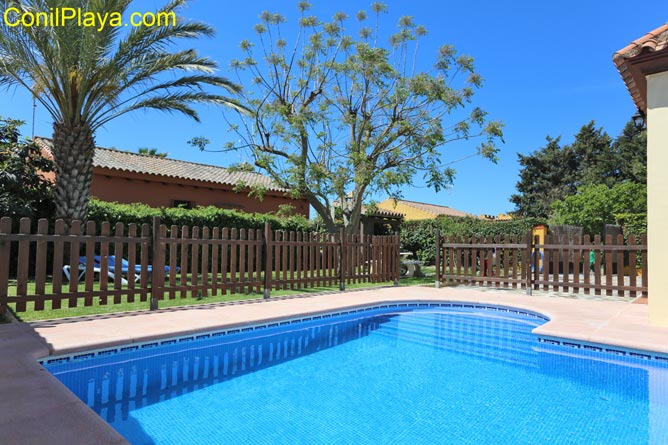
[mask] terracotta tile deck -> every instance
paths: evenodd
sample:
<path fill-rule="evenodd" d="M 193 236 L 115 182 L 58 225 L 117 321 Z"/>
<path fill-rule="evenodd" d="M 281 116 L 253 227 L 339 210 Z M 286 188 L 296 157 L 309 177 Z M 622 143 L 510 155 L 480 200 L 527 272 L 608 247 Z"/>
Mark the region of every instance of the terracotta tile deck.
<path fill-rule="evenodd" d="M 0 411 L 4 413 L 0 426 L 11 436 L 3 438 L 14 444 L 48 443 L 53 444 L 107 444 L 126 443 L 115 431 L 90 410 L 36 362 L 37 358 L 165 337 L 177 336 L 220 328 L 259 323 L 277 319 L 294 317 L 386 302 L 409 301 L 456 301 L 515 307 L 544 314 L 551 320 L 536 329 L 535 333 L 542 336 L 559 337 L 668 354 L 668 329 L 648 326 L 646 305 L 617 301 L 597 301 L 545 296 L 529 296 L 519 292 L 457 288 L 397 287 L 303 297 L 245 304 L 200 306 L 184 309 L 168 309 L 159 311 L 34 323 L 30 325 L 15 323 L 0 326 L 0 342 L 3 352 L 0 356 L 0 388 L 4 389 L 0 402 Z"/>

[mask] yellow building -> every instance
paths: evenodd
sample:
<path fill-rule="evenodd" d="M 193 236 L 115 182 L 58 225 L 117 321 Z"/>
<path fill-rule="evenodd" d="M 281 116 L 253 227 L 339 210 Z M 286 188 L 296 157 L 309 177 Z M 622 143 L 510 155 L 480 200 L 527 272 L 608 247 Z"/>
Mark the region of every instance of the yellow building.
<path fill-rule="evenodd" d="M 396 200 L 389 198 L 375 205 L 379 209 L 403 214 L 405 221 L 415 220 L 432 219 L 441 216 L 472 217 L 476 217 L 475 216 L 449 207 L 431 204 L 417 202 L 404 200 Z"/>

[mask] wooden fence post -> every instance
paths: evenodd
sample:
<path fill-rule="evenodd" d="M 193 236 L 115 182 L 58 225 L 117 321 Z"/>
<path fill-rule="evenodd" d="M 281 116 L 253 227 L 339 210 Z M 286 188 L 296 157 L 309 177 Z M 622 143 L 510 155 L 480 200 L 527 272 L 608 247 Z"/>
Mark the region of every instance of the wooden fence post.
<path fill-rule="evenodd" d="M 273 272 L 272 261 L 273 263 L 272 252 L 273 249 L 271 245 L 272 232 L 271 227 L 269 223 L 265 223 L 263 245 L 265 254 L 264 257 L 265 264 L 264 265 L 264 299 L 269 299 L 270 297 L 272 284 L 271 283 L 272 279 L 271 277 Z"/>
<path fill-rule="evenodd" d="M 24 312 L 26 309 L 26 303 L 25 298 L 28 292 L 29 258 L 30 241 L 21 239 L 18 243 L 17 285 L 16 295 L 24 298 L 20 300 L 17 300 L 15 308 L 17 312 Z M 25 217 L 20 219 L 19 226 L 19 234 L 29 235 L 31 231 L 31 220 Z M 73 270 L 77 271 L 78 259 L 78 255 L 77 257 L 77 262 Z M 72 307 L 76 307 L 76 297 L 74 300 L 74 306 L 70 305 Z M 74 223 L 78 221 L 73 221 Z"/>
<path fill-rule="evenodd" d="M 345 291 L 346 269 L 347 266 L 345 261 L 346 257 L 346 236 L 345 231 L 342 227 L 340 230 L 339 253 L 339 287 L 340 291 Z"/>
<path fill-rule="evenodd" d="M 8 217 L 2 217 L 0 220 L 0 315 L 4 315 L 8 310 L 9 297 L 8 296 L 8 289 L 10 264 L 11 241 L 2 239 L 2 234 L 11 235 L 12 229 L 12 220 Z"/>
<path fill-rule="evenodd" d="M 641 251 L 641 259 L 642 277 L 641 279 L 642 283 L 642 287 L 644 290 L 642 294 L 643 297 L 648 297 L 648 245 L 647 234 L 643 234 L 641 237 L 641 244 L 645 246 L 644 250 Z"/>
<path fill-rule="evenodd" d="M 159 282 L 163 278 L 164 266 L 164 261 L 160 261 L 162 253 L 160 231 L 161 220 L 160 217 L 154 217 L 152 223 L 152 253 L 151 257 L 152 263 L 150 302 L 150 310 L 158 310 L 158 296 L 162 291 L 163 283 Z"/>
<path fill-rule="evenodd" d="M 537 234 L 533 240 L 534 252 L 534 265 L 533 276 L 531 277 L 534 290 L 540 290 L 540 286 L 535 283 L 540 280 L 540 274 L 546 275 L 545 274 L 547 270 L 549 272 L 548 256 L 548 252 L 544 247 L 542 251 L 535 246 L 540 243 L 540 238 Z M 545 235 L 543 239 L 543 244 L 546 244 L 549 236 Z M 545 281 L 548 279 L 543 275 L 543 280 Z"/>
<path fill-rule="evenodd" d="M 440 288 L 441 280 L 441 244 L 440 229 L 436 228 L 436 254 L 435 261 L 436 265 L 435 278 L 435 288 Z"/>
<path fill-rule="evenodd" d="M 390 262 L 394 267 L 393 276 L 394 274 L 394 286 L 399 286 L 400 269 L 401 271 L 400 264 L 400 237 L 398 232 L 395 232 L 393 246 L 391 246 L 389 250 L 393 252 L 392 259 Z"/>
<path fill-rule="evenodd" d="M 539 254 L 535 249 L 536 241 L 539 239 L 537 235 L 534 239 L 534 237 L 531 232 L 530 232 L 525 235 L 525 239 L 527 242 L 527 252 L 526 258 L 529 258 L 529 262 L 526 274 L 526 295 L 532 295 L 534 274 L 538 272 Z"/>

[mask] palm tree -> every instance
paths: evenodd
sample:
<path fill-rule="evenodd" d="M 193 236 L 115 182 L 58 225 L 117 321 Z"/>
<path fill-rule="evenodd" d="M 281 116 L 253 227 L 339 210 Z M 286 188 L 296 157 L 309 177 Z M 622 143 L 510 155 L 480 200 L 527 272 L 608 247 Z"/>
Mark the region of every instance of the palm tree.
<path fill-rule="evenodd" d="M 20 86 L 28 89 L 53 117 L 53 155 L 56 167 L 56 216 L 69 221 L 75 219 L 86 220 L 88 195 L 92 178 L 92 161 L 95 144 L 94 136 L 97 129 L 117 117 L 138 109 L 152 109 L 182 113 L 199 122 L 199 117 L 192 105 L 199 103 L 212 103 L 244 110 L 233 98 L 205 91 L 204 86 L 222 87 L 226 93 L 237 93 L 241 88 L 224 78 L 214 75 L 216 63 L 191 49 L 175 49 L 176 40 L 213 36 L 214 30 L 206 24 L 178 19 L 169 26 L 106 26 L 100 30 L 95 27 L 79 26 L 75 20 L 66 22 L 63 26 L 0 26 L 0 86 Z M 10 21 L 15 21 L 24 14 L 54 11 L 64 6 L 101 15 L 116 13 L 128 18 L 131 0 L 0 0 L 3 18 L 7 10 Z M 188 0 L 172 0 L 156 13 L 156 17 L 175 17 Z"/>

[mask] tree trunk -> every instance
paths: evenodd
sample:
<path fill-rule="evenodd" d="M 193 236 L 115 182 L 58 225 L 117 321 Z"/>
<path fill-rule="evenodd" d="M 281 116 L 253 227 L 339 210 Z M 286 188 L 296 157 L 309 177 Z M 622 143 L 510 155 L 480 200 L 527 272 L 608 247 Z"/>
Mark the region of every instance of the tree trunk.
<path fill-rule="evenodd" d="M 351 235 L 355 235 L 360 234 L 361 224 L 361 217 L 353 218 L 355 217 L 351 218 L 349 223 L 345 228 L 345 230 L 346 234 Z"/>
<path fill-rule="evenodd" d="M 92 179 L 92 172 L 95 143 L 92 131 L 87 124 L 71 125 L 59 122 L 54 124 L 52 155 L 54 159 L 56 174 L 56 187 L 55 191 L 56 207 L 56 217 L 64 219 L 68 225 L 74 220 L 87 220 L 88 200 Z"/>
<path fill-rule="evenodd" d="M 352 202 L 348 212 L 345 230 L 346 233 L 350 235 L 356 235 L 360 233 L 362 218 L 362 208 L 363 206 L 362 201 L 366 186 L 357 187 L 357 185 L 352 195 Z"/>

